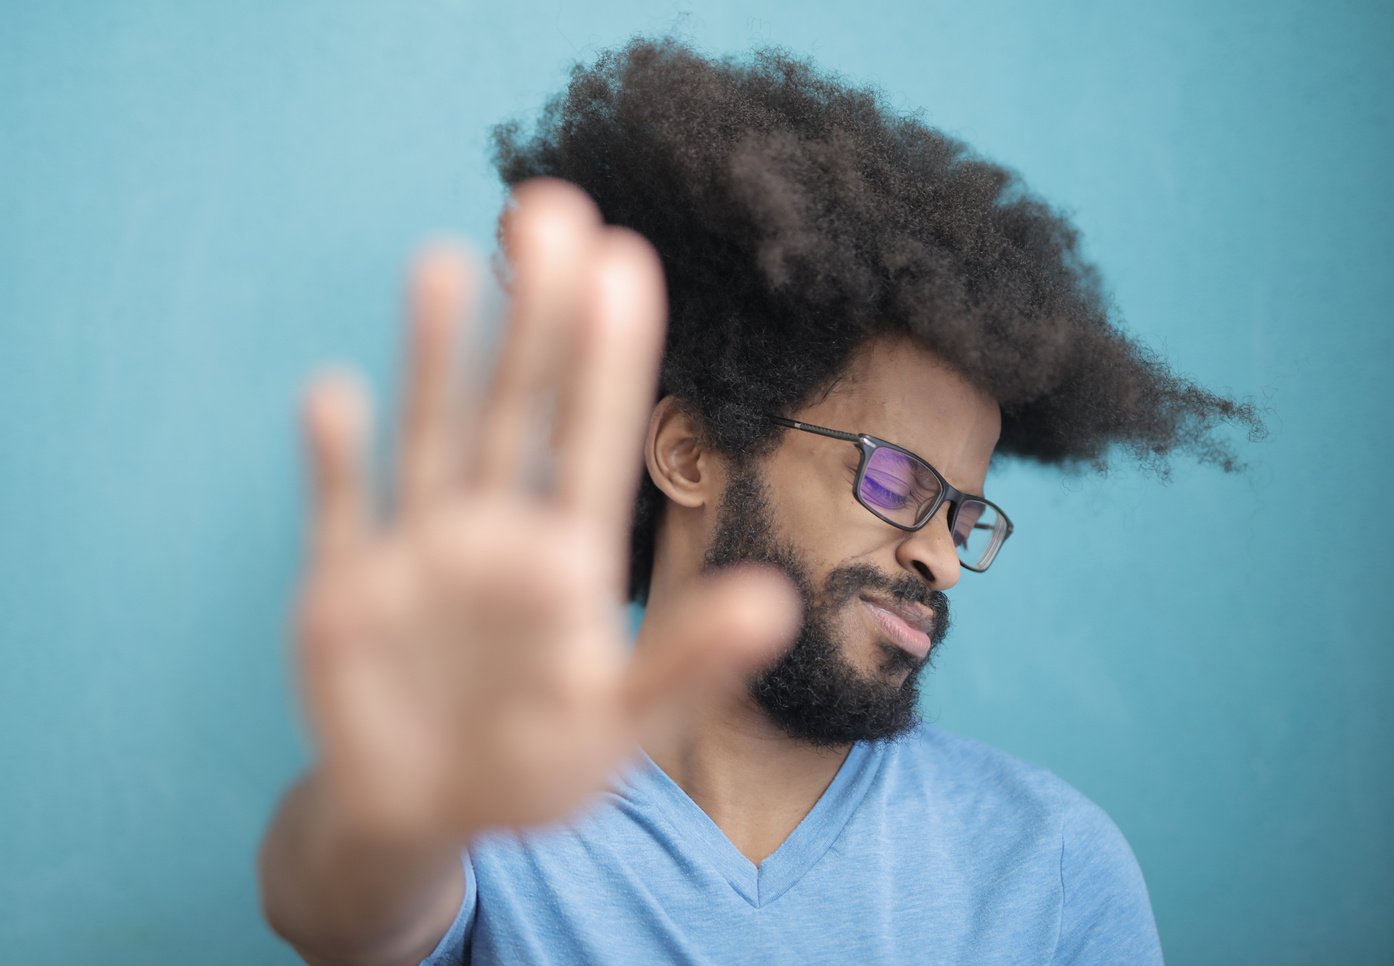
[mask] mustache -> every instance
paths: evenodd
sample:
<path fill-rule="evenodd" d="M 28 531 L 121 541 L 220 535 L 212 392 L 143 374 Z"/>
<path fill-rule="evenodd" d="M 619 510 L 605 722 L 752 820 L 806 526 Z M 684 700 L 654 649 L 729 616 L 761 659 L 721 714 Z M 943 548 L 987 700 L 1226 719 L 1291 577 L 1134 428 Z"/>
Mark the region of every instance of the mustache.
<path fill-rule="evenodd" d="M 931 609 L 935 616 L 933 630 L 930 635 L 931 647 L 937 647 L 947 636 L 950 626 L 949 598 L 942 592 L 929 589 L 921 580 L 907 574 L 900 578 L 891 578 L 868 564 L 855 564 L 836 568 L 828 574 L 823 587 L 826 604 L 831 608 L 836 608 L 868 591 L 903 602 L 917 604 Z"/>

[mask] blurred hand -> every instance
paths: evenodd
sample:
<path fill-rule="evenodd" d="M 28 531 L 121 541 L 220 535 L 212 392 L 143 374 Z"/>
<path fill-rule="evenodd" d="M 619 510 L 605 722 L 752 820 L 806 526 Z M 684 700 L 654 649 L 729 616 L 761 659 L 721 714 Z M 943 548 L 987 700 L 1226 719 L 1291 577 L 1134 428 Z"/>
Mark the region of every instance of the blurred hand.
<path fill-rule="evenodd" d="M 370 448 L 370 404 L 356 377 L 342 372 L 317 379 L 306 396 L 304 421 L 313 488 L 307 564 L 294 615 L 304 703 L 319 748 L 322 779 L 338 804 L 360 828 L 393 837 L 461 839 L 488 826 L 516 827 L 564 818 L 584 803 L 631 752 L 643 721 L 677 692 L 734 669 L 752 669 L 792 637 L 799 619 L 794 591 L 774 574 L 748 569 L 707 583 L 674 609 L 690 615 L 675 637 L 629 659 L 621 597 L 627 573 L 628 532 L 663 342 L 666 303 L 660 262 L 648 243 L 631 231 L 605 226 L 590 199 L 571 185 L 545 179 L 520 186 L 504 224 L 512 303 L 498 363 L 489 385 L 478 389 L 454 369 L 455 346 L 474 337 L 473 272 L 462 253 L 440 246 L 419 257 L 409 279 L 408 335 L 394 504 L 381 520 L 365 466 Z"/>

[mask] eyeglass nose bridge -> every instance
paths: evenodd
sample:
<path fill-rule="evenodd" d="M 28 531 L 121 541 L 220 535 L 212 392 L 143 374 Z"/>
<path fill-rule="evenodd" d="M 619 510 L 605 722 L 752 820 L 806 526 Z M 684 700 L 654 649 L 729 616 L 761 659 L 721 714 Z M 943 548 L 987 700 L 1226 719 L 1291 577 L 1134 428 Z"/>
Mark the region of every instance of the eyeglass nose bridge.
<path fill-rule="evenodd" d="M 955 534 L 960 510 L 967 495 L 935 474 L 939 482 L 939 492 L 929 509 L 911 530 L 919 531 L 930 523 L 941 508 L 947 506 L 946 515 L 946 522 L 951 537 Z"/>

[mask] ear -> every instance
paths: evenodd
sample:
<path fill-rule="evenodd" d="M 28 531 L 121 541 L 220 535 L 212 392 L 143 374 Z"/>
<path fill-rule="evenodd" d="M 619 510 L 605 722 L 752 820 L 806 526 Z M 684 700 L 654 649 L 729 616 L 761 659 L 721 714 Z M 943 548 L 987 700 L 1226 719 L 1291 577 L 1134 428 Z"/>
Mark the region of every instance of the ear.
<path fill-rule="evenodd" d="M 676 397 L 669 395 L 659 401 L 651 415 L 645 447 L 645 459 L 650 478 L 669 500 L 681 507 L 695 508 L 710 502 L 716 497 L 717 484 L 713 456 L 703 445 L 696 421 L 685 409 Z"/>

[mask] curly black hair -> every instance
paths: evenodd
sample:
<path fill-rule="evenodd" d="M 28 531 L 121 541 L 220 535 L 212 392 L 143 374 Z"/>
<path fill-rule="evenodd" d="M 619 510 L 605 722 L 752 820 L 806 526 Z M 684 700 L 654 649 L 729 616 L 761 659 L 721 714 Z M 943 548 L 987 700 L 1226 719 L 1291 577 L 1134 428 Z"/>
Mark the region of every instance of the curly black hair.
<path fill-rule="evenodd" d="M 835 381 L 868 338 L 905 334 L 941 357 L 1000 404 L 1003 421 L 998 453 L 1060 466 L 1106 468 L 1116 446 L 1165 476 L 1169 454 L 1182 449 L 1229 471 L 1237 467 L 1231 448 L 1214 433 L 1223 422 L 1239 423 L 1257 437 L 1263 426 L 1253 407 L 1213 393 L 1173 374 L 1157 356 L 1122 332 L 1094 266 L 1081 259 L 1077 229 L 1004 169 L 919 119 L 890 111 L 877 91 L 849 84 L 780 49 L 759 49 L 749 60 L 706 58 L 676 39 L 637 39 L 573 69 L 567 90 L 550 101 L 530 134 L 515 120 L 493 130 L 495 161 L 506 186 L 537 176 L 562 177 L 589 192 L 608 223 L 629 226 L 652 241 L 666 269 L 670 317 L 659 395 L 674 395 L 696 418 L 712 447 L 741 461 L 771 449 L 778 430 L 764 415 L 795 410 Z M 643 473 L 633 530 L 630 591 L 636 601 L 646 600 L 662 494 Z"/>

